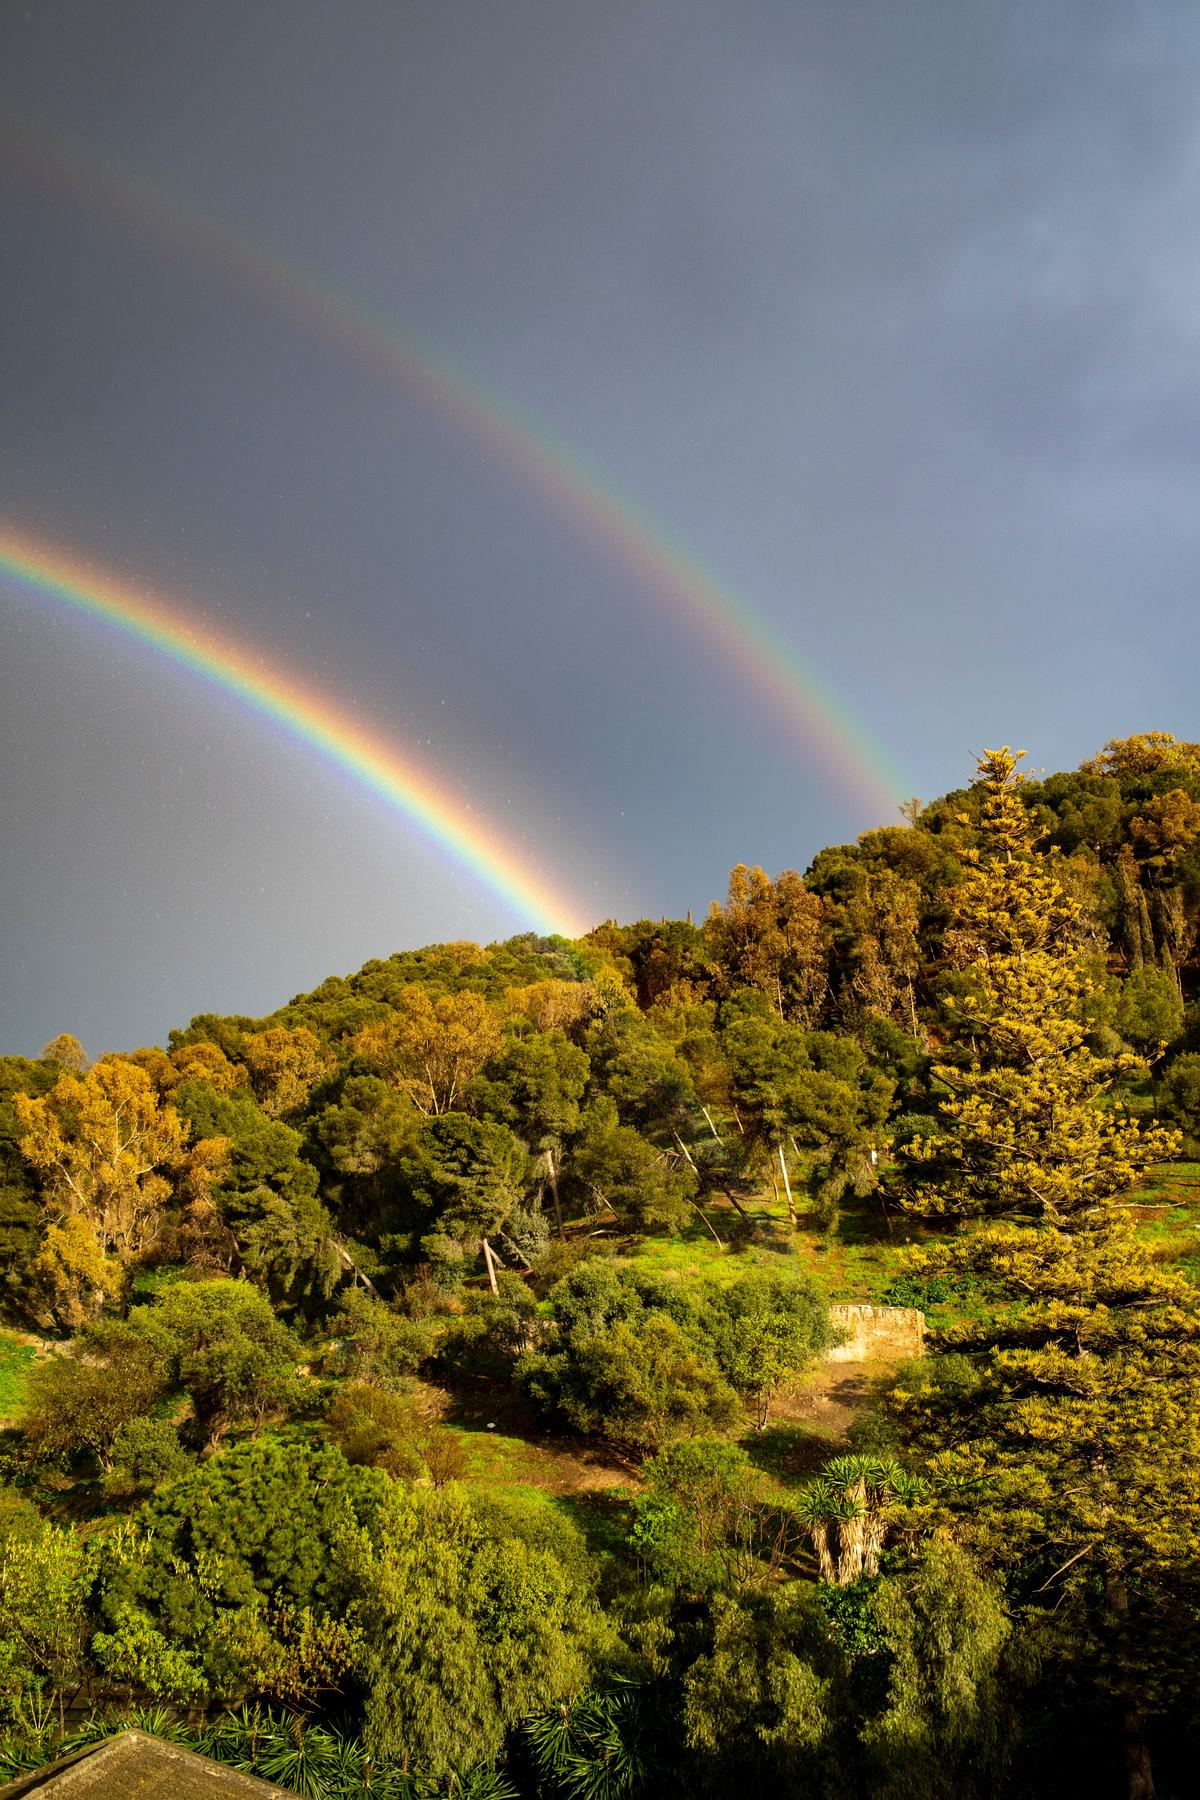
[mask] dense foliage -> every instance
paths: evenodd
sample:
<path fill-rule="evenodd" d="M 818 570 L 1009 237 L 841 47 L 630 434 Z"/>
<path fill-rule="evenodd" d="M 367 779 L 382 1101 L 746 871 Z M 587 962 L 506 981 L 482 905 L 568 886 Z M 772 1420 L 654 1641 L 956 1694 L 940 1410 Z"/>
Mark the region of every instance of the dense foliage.
<path fill-rule="evenodd" d="M 64 1034 L 38 1060 L 0 1059 L 0 1229 L 7 1338 L 30 1347 L 0 1452 L 0 1728 L 9 1769 L 45 1761 L 83 1713 L 93 1734 L 136 1716 L 307 1793 L 601 1796 L 751 1792 L 911 1797 L 1186 1794 L 1199 1742 L 1200 1298 L 1187 1164 L 1200 1142 L 1200 747 L 1154 733 L 1113 743 L 1077 772 L 1024 781 L 1012 751 L 987 752 L 971 786 L 776 878 L 740 865 L 706 921 L 607 922 L 584 939 L 433 946 L 330 980 L 265 1019 L 203 1015 L 158 1047 L 98 1059 Z M 830 1301 L 869 1298 L 925 1310 L 931 1353 L 853 1390 L 854 1416 L 821 1423 Z"/>

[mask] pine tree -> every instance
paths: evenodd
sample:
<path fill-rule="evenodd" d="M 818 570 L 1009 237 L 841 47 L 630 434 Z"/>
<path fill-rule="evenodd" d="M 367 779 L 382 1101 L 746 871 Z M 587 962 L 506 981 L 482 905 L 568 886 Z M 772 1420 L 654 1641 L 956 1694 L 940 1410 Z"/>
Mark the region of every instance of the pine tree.
<path fill-rule="evenodd" d="M 962 971 L 956 990 L 943 996 L 948 1054 L 933 1069 L 944 1089 L 939 1133 L 908 1147 L 918 1177 L 907 1198 L 922 1213 L 1037 1219 L 1063 1230 L 1091 1229 L 1108 1216 L 1113 1200 L 1128 1193 L 1148 1168 L 1175 1151 L 1173 1134 L 1145 1129 L 1107 1099 L 1115 1080 L 1138 1066 L 1135 1057 L 1098 1057 L 1087 1046 L 1084 1004 L 1091 989 L 1078 933 L 1079 913 L 1052 857 L 1036 853 L 1033 821 L 1021 798 L 1017 754 L 1007 748 L 985 752 L 979 763 L 983 848 L 963 853 L 969 866 L 946 949 Z"/>
<path fill-rule="evenodd" d="M 1046 1655 L 1088 1670 L 1087 1680 L 1111 1695 L 1132 1800 L 1154 1795 L 1146 1722 L 1170 1711 L 1178 1694 L 1200 1542 L 1200 1503 L 1190 1471 L 1200 1465 L 1200 1297 L 1185 1279 L 1155 1262 L 1137 1236 L 1123 1200 L 1148 1168 L 1178 1149 L 1173 1133 L 1140 1127 L 1112 1098 L 1113 1082 L 1136 1067 L 1136 1058 L 1102 1059 L 1088 1050 L 1082 1013 L 1088 990 L 1073 907 L 1052 857 L 1037 854 L 1013 751 L 986 752 L 979 765 L 982 848 L 972 860 L 949 942 L 962 974 L 946 1001 L 947 1053 L 934 1072 L 946 1089 L 938 1134 L 913 1146 L 909 1206 L 958 1220 L 966 1235 L 923 1258 L 927 1270 L 973 1281 L 992 1303 L 989 1317 L 954 1332 L 950 1347 L 966 1352 L 902 1386 L 895 1397 L 913 1447 L 926 1451 L 932 1482 L 931 1514 L 1007 1574 L 1012 1595 L 1040 1625 Z"/>

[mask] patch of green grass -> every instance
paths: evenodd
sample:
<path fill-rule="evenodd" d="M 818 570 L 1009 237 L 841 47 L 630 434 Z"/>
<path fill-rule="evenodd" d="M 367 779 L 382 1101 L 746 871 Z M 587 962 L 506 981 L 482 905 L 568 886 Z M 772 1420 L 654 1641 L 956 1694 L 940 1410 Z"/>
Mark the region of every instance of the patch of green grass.
<path fill-rule="evenodd" d="M 484 1423 L 442 1423 L 436 1429 L 453 1437 L 465 1458 L 464 1480 L 469 1485 L 492 1490 L 530 1488 L 552 1497 L 609 1488 L 621 1479 L 619 1471 L 599 1444 L 585 1440 L 558 1439 L 550 1442 L 518 1436 L 499 1428 L 491 1432 Z"/>
<path fill-rule="evenodd" d="M 698 1220 L 670 1238 L 646 1237 L 620 1259 L 679 1282 L 731 1283 L 749 1268 L 759 1267 L 810 1279 L 828 1303 L 890 1305 L 889 1288 L 907 1269 L 903 1253 L 908 1248 L 937 1241 L 943 1236 L 920 1222 L 893 1218 L 890 1226 L 878 1203 L 870 1200 L 844 1206 L 836 1232 L 829 1234 L 819 1226 L 807 1197 L 797 1191 L 798 1230 L 790 1231 L 784 1201 L 759 1198 L 746 1207 L 758 1225 L 754 1239 L 719 1247 Z M 931 1327 L 941 1330 L 980 1313 L 979 1299 L 956 1291 L 925 1310 Z M 722 1236 L 740 1222 L 728 1207 L 709 1209 Z"/>
<path fill-rule="evenodd" d="M 1196 1284 L 1200 1286 L 1200 1162 L 1178 1162 L 1162 1165 L 1151 1171 L 1144 1185 L 1130 1197 L 1138 1235 L 1151 1249 L 1156 1258 L 1174 1266 Z"/>
<path fill-rule="evenodd" d="M 131 1304 L 135 1305 L 145 1303 L 155 1297 L 158 1293 L 176 1283 L 187 1274 L 186 1264 L 164 1264 L 154 1268 L 141 1270 L 136 1273 L 131 1284 Z"/>
<path fill-rule="evenodd" d="M 6 1333 L 0 1333 L 0 1417 L 13 1417 L 20 1411 L 25 1399 L 27 1381 L 36 1353 L 32 1345 L 21 1343 Z"/>
<path fill-rule="evenodd" d="M 467 1458 L 465 1479 L 469 1482 L 495 1486 L 526 1485 L 526 1474 L 531 1459 L 536 1459 L 537 1452 L 524 1440 L 501 1433 L 446 1425 L 438 1428 L 453 1434 Z"/>
<path fill-rule="evenodd" d="M 620 1557 L 625 1553 L 631 1522 L 631 1510 L 628 1490 L 619 1488 L 553 1497 L 551 1503 L 583 1531 L 591 1555 Z"/>
<path fill-rule="evenodd" d="M 752 1266 L 799 1271 L 794 1246 L 787 1243 L 751 1243 L 743 1247 L 729 1244 L 722 1248 L 699 1226 L 668 1238 L 646 1238 L 620 1258 L 649 1272 L 674 1280 L 703 1280 L 723 1285 L 735 1280 Z"/>
<path fill-rule="evenodd" d="M 740 1447 L 746 1451 L 751 1462 L 765 1479 L 766 1490 L 773 1497 L 782 1498 L 815 1474 L 845 1446 L 839 1433 L 831 1427 L 814 1422 L 803 1423 L 778 1422 L 768 1426 L 762 1433 L 748 1432 L 739 1439 Z"/>

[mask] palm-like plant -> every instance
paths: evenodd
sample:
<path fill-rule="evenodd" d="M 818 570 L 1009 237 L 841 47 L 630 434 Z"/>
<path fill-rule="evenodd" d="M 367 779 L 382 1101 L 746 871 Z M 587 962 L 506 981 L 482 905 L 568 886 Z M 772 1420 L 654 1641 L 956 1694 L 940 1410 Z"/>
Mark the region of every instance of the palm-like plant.
<path fill-rule="evenodd" d="M 888 1532 L 898 1512 L 916 1503 L 925 1491 L 925 1483 L 892 1460 L 864 1455 L 849 1455 L 834 1459 L 802 1492 L 795 1505 L 795 1515 L 813 1544 L 821 1580 L 844 1586 L 864 1576 L 876 1575 Z"/>
<path fill-rule="evenodd" d="M 397 1763 L 374 1760 L 361 1741 L 312 1722 L 300 1713 L 273 1713 L 257 1705 L 221 1715 L 204 1728 L 193 1729 L 169 1707 L 145 1707 L 92 1715 L 65 1737 L 59 1736 L 57 1707 L 33 1696 L 16 1722 L 19 1728 L 0 1739 L 0 1778 L 39 1768 L 55 1757 L 81 1749 L 128 1728 L 181 1745 L 240 1770 L 274 1782 L 307 1800 L 518 1800 L 516 1791 L 503 1774 L 484 1768 L 435 1777 L 403 1770 Z"/>
<path fill-rule="evenodd" d="M 647 1772 L 639 1713 L 639 1692 L 632 1684 L 617 1682 L 609 1690 L 589 1692 L 525 1720 L 524 1730 L 540 1777 L 553 1783 L 567 1800 L 625 1800 L 641 1791 Z"/>

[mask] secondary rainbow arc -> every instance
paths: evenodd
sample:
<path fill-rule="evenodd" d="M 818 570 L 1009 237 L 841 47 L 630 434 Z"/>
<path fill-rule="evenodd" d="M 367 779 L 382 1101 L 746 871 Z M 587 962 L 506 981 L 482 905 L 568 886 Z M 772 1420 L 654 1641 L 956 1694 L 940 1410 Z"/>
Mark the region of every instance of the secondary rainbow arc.
<path fill-rule="evenodd" d="M 0 574 L 41 596 L 114 626 L 206 679 L 309 746 L 397 810 L 501 900 L 527 926 L 551 935 L 579 936 L 586 928 L 584 908 L 560 891 L 492 827 L 381 734 L 364 728 L 338 703 L 277 666 L 264 670 L 244 647 L 193 620 L 176 600 L 142 591 L 126 580 L 102 571 L 0 519 Z"/>
<path fill-rule="evenodd" d="M 258 300 L 298 319 L 315 333 L 421 395 L 428 405 L 488 449 L 583 531 L 606 556 L 620 565 L 725 666 L 737 670 L 756 703 L 764 706 L 827 765 L 875 818 L 890 819 L 911 786 L 827 683 L 757 608 L 703 566 L 617 487 L 590 469 L 572 449 L 418 338 L 272 250 L 261 248 L 240 231 L 95 148 L 72 143 L 65 135 L 27 126 L 14 135 L 50 173 L 126 217 L 139 234 L 156 233 L 210 276 L 218 268 Z"/>

